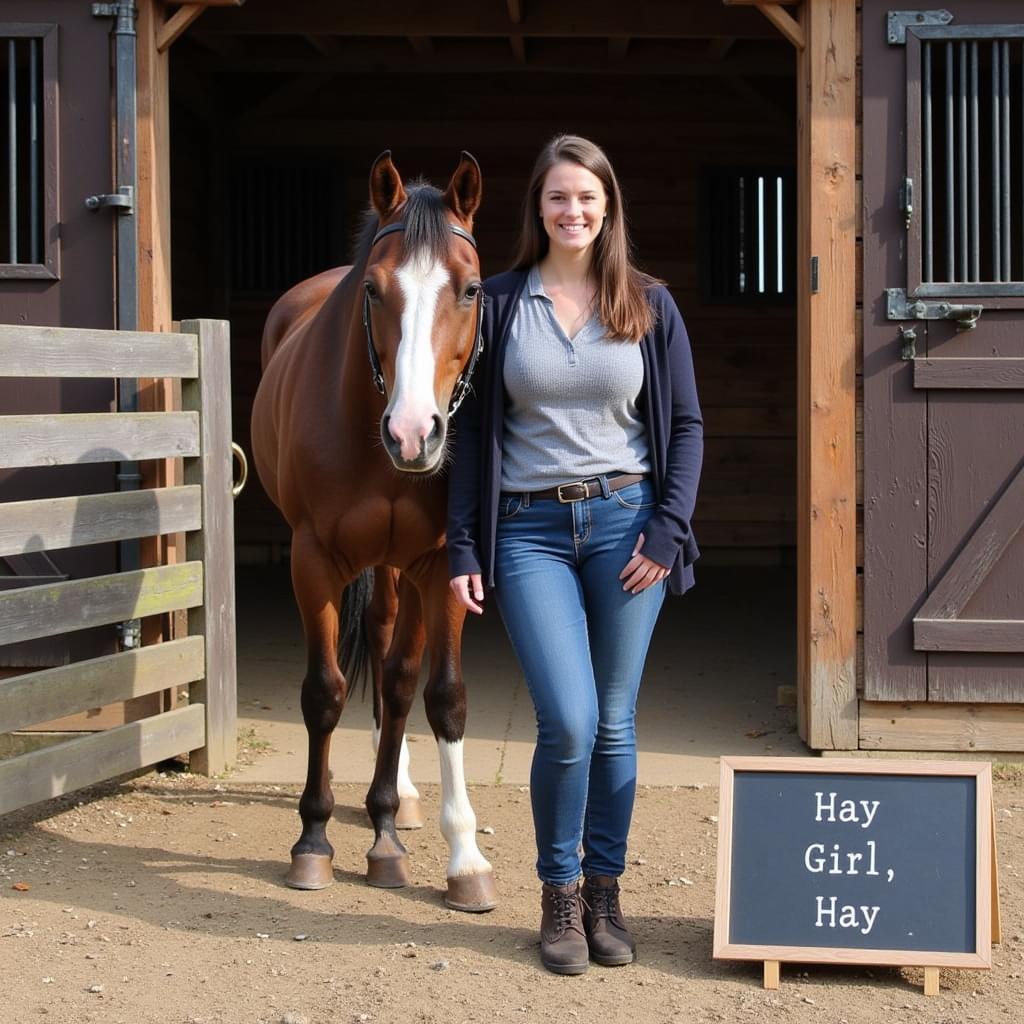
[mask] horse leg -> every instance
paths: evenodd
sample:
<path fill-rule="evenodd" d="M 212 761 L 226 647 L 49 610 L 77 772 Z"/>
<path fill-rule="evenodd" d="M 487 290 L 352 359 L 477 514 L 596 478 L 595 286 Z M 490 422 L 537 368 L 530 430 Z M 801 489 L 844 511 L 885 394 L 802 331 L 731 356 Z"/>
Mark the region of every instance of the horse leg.
<path fill-rule="evenodd" d="M 430 658 L 429 678 L 424 696 L 427 716 L 438 744 L 442 786 L 442 804 L 440 826 L 450 850 L 445 903 L 453 909 L 472 912 L 489 911 L 498 904 L 491 865 L 479 851 L 476 841 L 476 819 L 466 791 L 463 760 L 463 741 L 466 718 L 465 689 L 461 672 L 461 635 L 466 611 L 454 598 L 449 588 L 446 554 L 442 550 L 419 581 L 421 599 L 424 607 Z"/>
<path fill-rule="evenodd" d="M 375 756 L 379 749 L 382 715 L 383 660 L 391 645 L 398 606 L 398 571 L 385 567 L 378 567 L 375 573 L 373 598 L 367 612 L 367 623 L 371 653 L 371 663 L 374 687 L 373 698 L 374 727 L 373 732 L 373 747 Z M 424 826 L 419 794 L 410 778 L 408 744 L 403 733 L 398 764 L 397 786 L 400 803 L 395 819 L 396 829 L 417 829 Z"/>
<path fill-rule="evenodd" d="M 337 659 L 339 604 L 343 581 L 333 561 L 311 534 L 297 531 L 293 537 L 291 560 L 293 587 L 303 622 L 308 654 L 307 670 L 302 684 L 301 705 L 309 743 L 306 784 L 298 805 L 302 826 L 300 837 L 291 850 L 291 866 L 285 881 L 288 886 L 299 889 L 321 889 L 333 882 L 332 862 L 334 851 L 326 836 L 326 826 L 335 804 L 330 784 L 328 759 L 331 736 L 339 720 L 348 692 Z"/>
<path fill-rule="evenodd" d="M 391 644 L 382 668 L 382 690 L 379 745 L 373 780 L 366 799 L 366 806 L 374 826 L 375 843 L 367 855 L 367 882 L 375 886 L 391 888 L 408 884 L 407 852 L 396 834 L 396 817 L 400 804 L 397 777 L 406 721 L 417 686 L 424 645 L 424 632 L 419 597 L 413 585 L 403 576 L 399 581 L 398 612 Z"/>

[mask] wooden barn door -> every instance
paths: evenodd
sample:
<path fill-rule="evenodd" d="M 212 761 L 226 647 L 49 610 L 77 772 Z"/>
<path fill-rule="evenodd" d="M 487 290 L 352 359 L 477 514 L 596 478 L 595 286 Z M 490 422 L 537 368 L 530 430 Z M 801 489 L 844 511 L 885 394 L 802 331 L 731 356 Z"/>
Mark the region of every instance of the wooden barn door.
<path fill-rule="evenodd" d="M 945 10 L 894 11 L 874 0 L 863 7 L 864 159 L 864 697 L 866 701 L 1024 703 L 1024 439 L 1024 28 L 1021 5 L 1014 1 L 945 3 Z"/>
<path fill-rule="evenodd" d="M 115 327 L 114 218 L 109 210 L 93 212 L 84 205 L 88 195 L 112 192 L 111 18 L 94 16 L 91 3 L 71 0 L 6 0 L 0 7 L 0 61 L 4 108 L 0 248 L 0 324 L 110 328 Z M 0 413 L 25 414 L 108 411 L 115 400 L 114 382 L 108 379 L 6 379 L 0 376 Z M 116 571 L 117 547 L 105 545 L 71 550 L 0 557 L 0 591 Z M 0 470 L 0 501 L 113 491 L 117 486 L 115 465 L 78 464 Z M 52 665 L 116 650 L 117 634 L 112 626 L 0 647 L 0 670 Z"/>

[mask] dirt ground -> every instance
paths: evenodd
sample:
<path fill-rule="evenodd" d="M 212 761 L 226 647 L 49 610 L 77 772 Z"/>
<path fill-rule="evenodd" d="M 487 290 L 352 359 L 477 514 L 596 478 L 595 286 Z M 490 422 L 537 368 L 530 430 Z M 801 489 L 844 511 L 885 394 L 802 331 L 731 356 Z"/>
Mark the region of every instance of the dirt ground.
<path fill-rule="evenodd" d="M 437 788 L 423 786 L 428 825 L 408 836 L 414 884 L 402 891 L 366 888 L 361 876 L 370 833 L 362 805 L 364 786 L 336 785 L 338 805 L 329 833 L 336 848 L 335 885 L 320 892 L 296 892 L 281 884 L 288 849 L 297 834 L 296 787 L 243 785 L 173 773 L 154 774 L 97 788 L 0 820 L 0 1021 L 232 1024 L 294 1022 L 629 1021 L 638 1024 L 685 1021 L 949 1022 L 1018 1022 L 1024 1015 L 1024 892 L 1018 866 L 1024 863 L 1024 781 L 1019 777 L 997 780 L 995 792 L 1004 943 L 995 949 L 992 972 L 943 971 L 940 996 L 924 998 L 921 970 L 784 966 L 781 989 L 762 990 L 759 964 L 716 962 L 711 956 L 718 793 L 714 787 L 641 788 L 632 833 L 623 904 L 639 939 L 641 962 L 625 968 L 592 967 L 580 977 L 555 977 L 538 966 L 537 929 L 539 914 L 528 792 L 517 786 L 478 786 L 470 790 L 481 830 L 480 845 L 495 867 L 502 903 L 490 914 L 475 916 L 448 911 L 441 900 L 446 850 L 436 826 Z"/>

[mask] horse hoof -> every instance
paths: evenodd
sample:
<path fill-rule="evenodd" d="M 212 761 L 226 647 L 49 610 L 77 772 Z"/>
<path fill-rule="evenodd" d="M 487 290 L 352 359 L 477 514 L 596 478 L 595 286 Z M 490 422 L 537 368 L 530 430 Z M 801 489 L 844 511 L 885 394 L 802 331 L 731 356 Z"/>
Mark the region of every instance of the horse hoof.
<path fill-rule="evenodd" d="M 400 801 L 400 805 L 395 818 L 395 828 L 403 830 L 411 830 L 423 828 L 424 822 L 420 801 L 418 797 L 403 797 Z"/>
<path fill-rule="evenodd" d="M 292 856 L 290 868 L 285 878 L 285 884 L 291 888 L 303 890 L 320 890 L 333 883 L 333 871 L 331 857 L 321 854 L 296 854 Z"/>
<path fill-rule="evenodd" d="M 400 888 L 409 884 L 408 857 L 403 847 L 386 834 L 379 837 L 374 846 L 367 854 L 367 868 L 366 881 L 371 886 L 385 888 Z"/>
<path fill-rule="evenodd" d="M 492 910 L 497 906 L 497 892 L 492 872 L 447 878 L 447 891 L 445 897 L 445 903 L 449 908 L 470 913 L 480 913 Z"/>

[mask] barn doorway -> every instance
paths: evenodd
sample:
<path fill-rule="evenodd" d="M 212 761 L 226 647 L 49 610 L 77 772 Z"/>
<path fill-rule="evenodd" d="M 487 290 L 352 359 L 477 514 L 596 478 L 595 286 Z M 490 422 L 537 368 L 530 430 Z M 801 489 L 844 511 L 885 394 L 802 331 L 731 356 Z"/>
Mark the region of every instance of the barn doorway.
<path fill-rule="evenodd" d="M 402 174 L 445 183 L 463 148 L 472 151 L 483 167 L 485 199 L 476 223 L 484 273 L 505 269 L 511 257 L 522 193 L 536 150 L 550 135 L 567 130 L 593 138 L 608 151 L 622 183 L 635 248 L 643 268 L 667 281 L 688 324 L 705 422 L 705 464 L 694 528 L 703 553 L 692 593 L 667 602 L 656 632 L 641 699 L 639 728 L 648 781 L 672 782 L 680 767 L 664 755 L 801 751 L 794 708 L 777 708 L 779 688 L 796 684 L 796 400 L 795 221 L 796 100 L 793 49 L 755 9 L 708 4 L 554 5 L 493 4 L 470 17 L 455 3 L 438 4 L 427 19 L 410 3 L 384 18 L 362 3 L 342 14 L 304 0 L 281 6 L 252 0 L 241 9 L 209 10 L 171 51 L 173 316 L 221 315 L 232 322 L 234 437 L 247 446 L 249 411 L 258 380 L 260 331 L 270 305 L 287 287 L 324 267 L 344 263 L 366 199 L 366 174 L 375 155 L 389 147 Z M 236 505 L 241 722 L 276 746 L 282 722 L 298 720 L 298 684 L 305 663 L 287 573 L 289 531 L 254 481 Z M 517 759 L 533 737 L 530 707 L 496 613 L 467 626 L 465 660 L 473 740 L 482 744 L 478 781 L 512 780 Z M 335 778 L 368 778 L 368 744 L 335 743 L 359 752 L 358 765 L 336 759 Z M 340 729 L 362 732 L 369 711 L 352 704 Z M 430 734 L 419 708 L 411 729 Z M 286 753 L 280 750 L 259 760 L 267 767 Z"/>

